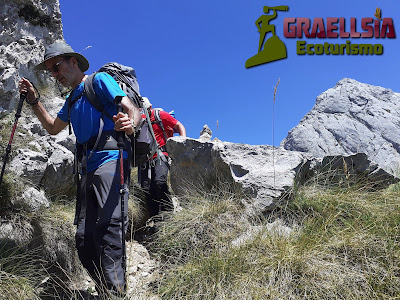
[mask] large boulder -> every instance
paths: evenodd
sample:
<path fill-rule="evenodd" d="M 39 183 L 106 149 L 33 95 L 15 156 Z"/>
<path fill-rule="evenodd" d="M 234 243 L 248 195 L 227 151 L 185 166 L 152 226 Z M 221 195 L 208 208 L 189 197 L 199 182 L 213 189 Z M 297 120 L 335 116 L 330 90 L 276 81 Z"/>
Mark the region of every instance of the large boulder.
<path fill-rule="evenodd" d="M 192 188 L 200 187 L 209 191 L 221 184 L 230 184 L 231 189 L 240 194 L 250 201 L 251 207 L 259 212 L 272 209 L 278 200 L 288 194 L 294 183 L 295 178 L 307 160 L 301 153 L 264 145 L 257 146 L 218 141 L 213 142 L 188 138 L 175 137 L 168 140 L 167 147 L 172 160 L 171 169 L 171 186 L 175 193 L 180 194 L 185 193 Z"/>
<path fill-rule="evenodd" d="M 8 171 L 34 185 L 43 187 L 46 192 L 49 196 L 60 194 L 70 194 L 73 186 L 74 178 L 73 170 L 74 162 L 74 156 L 73 152 L 59 143 L 55 142 L 55 138 L 49 137 L 41 140 L 36 137 L 38 140 L 28 145 L 35 150 L 28 148 L 15 149 L 16 155 L 8 164 Z M 64 140 L 64 145 L 69 147 L 72 142 L 68 143 L 68 138 Z"/>
<path fill-rule="evenodd" d="M 175 194 L 188 194 L 193 189 L 200 188 L 201 191 L 211 192 L 224 186 L 243 198 L 249 212 L 257 214 L 261 214 L 274 208 L 280 201 L 290 197 L 294 187 L 303 184 L 312 177 L 321 179 L 321 183 L 349 184 L 366 183 L 375 188 L 382 188 L 399 181 L 399 179 L 385 171 L 380 166 L 368 159 L 367 154 L 361 153 L 346 156 L 340 155 L 315 158 L 305 153 L 264 145 L 257 146 L 218 141 L 208 141 L 201 138 L 197 139 L 175 137 L 168 140 L 167 145 L 168 151 L 172 160 L 170 182 Z"/>
<path fill-rule="evenodd" d="M 314 107 L 300 122 L 296 127 L 291 130 L 281 144 L 287 150 L 306 152 L 312 156 L 321 158 L 325 156 L 344 155 L 350 155 L 358 153 L 366 153 L 369 159 L 391 174 L 398 174 L 400 163 L 400 94 L 387 89 L 358 82 L 352 79 L 345 78 L 339 81 L 334 88 L 330 89 L 318 96 Z"/>

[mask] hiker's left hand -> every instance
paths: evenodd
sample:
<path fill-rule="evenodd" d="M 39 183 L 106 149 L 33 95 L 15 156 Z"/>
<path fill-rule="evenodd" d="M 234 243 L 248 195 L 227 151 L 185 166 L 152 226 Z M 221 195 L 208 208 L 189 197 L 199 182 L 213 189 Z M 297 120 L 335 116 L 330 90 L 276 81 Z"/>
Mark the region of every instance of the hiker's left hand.
<path fill-rule="evenodd" d="M 118 114 L 113 116 L 114 124 L 114 130 L 119 131 L 126 131 L 124 132 L 128 135 L 132 135 L 134 133 L 134 129 L 132 125 L 133 123 L 131 119 L 129 118 L 127 114 L 120 112 Z"/>

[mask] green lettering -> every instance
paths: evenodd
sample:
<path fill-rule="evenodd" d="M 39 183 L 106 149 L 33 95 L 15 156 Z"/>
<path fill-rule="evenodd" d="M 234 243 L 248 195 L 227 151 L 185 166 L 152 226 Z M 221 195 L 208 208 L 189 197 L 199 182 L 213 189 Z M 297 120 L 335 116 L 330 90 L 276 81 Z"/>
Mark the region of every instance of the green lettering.
<path fill-rule="evenodd" d="M 307 54 L 312 55 L 315 53 L 311 50 L 314 46 L 314 44 L 308 44 L 307 47 Z"/>
<path fill-rule="evenodd" d="M 351 47 L 351 53 L 352 55 L 356 55 L 360 52 L 357 51 L 359 50 L 358 47 L 360 45 L 356 44 L 352 44 Z"/>
<path fill-rule="evenodd" d="M 330 47 L 330 53 L 334 55 L 338 55 L 339 53 L 339 49 L 340 45 L 338 44 L 333 44 L 329 45 Z"/>
<path fill-rule="evenodd" d="M 383 45 L 381 44 L 375 44 L 374 47 L 374 54 L 380 55 L 383 54 Z"/>
<path fill-rule="evenodd" d="M 324 46 L 321 44 L 316 44 L 315 47 L 315 54 L 320 55 L 324 54 Z"/>
<path fill-rule="evenodd" d="M 350 52 L 350 41 L 348 41 L 350 40 L 346 41 L 346 54 L 348 54 L 349 56 Z"/>
<path fill-rule="evenodd" d="M 340 54 L 343 55 L 344 53 L 344 49 L 346 48 L 346 44 L 340 44 Z"/>
<path fill-rule="evenodd" d="M 324 50 L 325 54 L 329 55 L 330 53 L 329 49 L 330 45 L 329 43 L 325 42 L 324 45 Z"/>
<path fill-rule="evenodd" d="M 360 44 L 359 47 L 359 54 L 364 55 L 362 54 L 370 55 L 368 54 L 373 54 L 373 46 L 370 44 Z"/>
<path fill-rule="evenodd" d="M 307 43 L 304 41 L 297 41 L 297 48 L 296 46 L 297 54 L 300 55 L 304 55 L 307 53 L 303 50 L 305 49 L 304 45 Z"/>

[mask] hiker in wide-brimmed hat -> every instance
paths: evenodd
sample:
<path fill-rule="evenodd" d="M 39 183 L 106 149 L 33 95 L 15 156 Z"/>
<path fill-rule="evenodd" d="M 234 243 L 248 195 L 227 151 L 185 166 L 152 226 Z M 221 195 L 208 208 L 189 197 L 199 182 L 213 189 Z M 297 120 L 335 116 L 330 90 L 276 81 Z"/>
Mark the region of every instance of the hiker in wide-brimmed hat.
<path fill-rule="evenodd" d="M 65 87 L 73 88 L 56 118 L 50 116 L 38 97 L 32 84 L 25 78 L 21 78 L 19 88 L 20 93 L 27 93 L 27 101 L 46 130 L 53 135 L 57 134 L 69 124 L 73 127 L 77 142 L 77 156 L 81 166 L 81 172 L 78 178 L 77 203 L 75 222 L 77 226 L 76 239 L 76 245 L 81 262 L 96 282 L 99 290 L 104 288 L 107 295 L 124 296 L 126 286 L 124 272 L 121 261 L 123 251 L 121 237 L 122 220 L 128 221 L 126 216 L 122 217 L 121 212 L 121 200 L 120 189 L 129 187 L 130 164 L 128 160 L 131 148 L 127 140 L 124 150 L 124 169 L 125 187 L 120 186 L 118 167 L 119 150 L 116 140 L 116 131 L 122 131 L 129 135 L 134 134 L 134 128 L 140 121 L 141 116 L 139 108 L 135 107 L 116 82 L 110 75 L 101 72 L 96 74 L 93 81 L 93 87 L 96 92 L 96 96 L 105 106 L 108 114 L 113 116 L 113 120 L 103 117 L 103 113 L 95 109 L 87 99 L 84 90 L 84 83 L 87 76 L 83 73 L 89 69 L 89 62 L 84 56 L 76 52 L 67 44 L 63 41 L 59 41 L 45 47 L 44 60 L 34 68 L 38 70 L 46 70 L 59 82 Z M 115 103 L 116 99 L 122 99 L 121 104 L 124 112 L 118 112 Z M 125 203 L 128 199 L 128 193 L 124 193 Z"/>
<path fill-rule="evenodd" d="M 45 51 L 44 61 L 39 64 L 34 68 L 37 70 L 47 70 L 46 63 L 46 62 L 52 58 L 59 56 L 68 57 L 74 57 L 77 59 L 78 63 L 79 69 L 83 72 L 87 71 L 89 67 L 89 63 L 87 59 L 82 55 L 78 53 L 74 52 L 74 51 L 71 46 L 70 46 L 64 42 L 60 41 L 61 42 L 56 42 L 46 47 L 46 53 Z"/>

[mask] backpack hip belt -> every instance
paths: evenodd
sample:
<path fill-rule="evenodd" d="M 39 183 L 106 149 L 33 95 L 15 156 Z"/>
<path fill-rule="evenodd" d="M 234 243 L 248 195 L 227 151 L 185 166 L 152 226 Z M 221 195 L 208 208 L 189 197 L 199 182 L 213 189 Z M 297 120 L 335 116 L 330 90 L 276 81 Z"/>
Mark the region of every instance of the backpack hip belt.
<path fill-rule="evenodd" d="M 107 131 L 103 131 L 101 135 L 98 140 L 97 136 L 93 137 L 86 143 L 85 143 L 88 150 L 98 151 L 105 150 L 117 150 L 119 149 L 117 145 L 116 137 L 116 133 L 115 130 L 109 130 Z M 97 146 L 96 144 L 97 141 Z"/>

